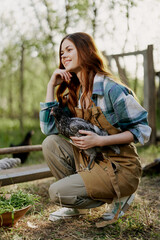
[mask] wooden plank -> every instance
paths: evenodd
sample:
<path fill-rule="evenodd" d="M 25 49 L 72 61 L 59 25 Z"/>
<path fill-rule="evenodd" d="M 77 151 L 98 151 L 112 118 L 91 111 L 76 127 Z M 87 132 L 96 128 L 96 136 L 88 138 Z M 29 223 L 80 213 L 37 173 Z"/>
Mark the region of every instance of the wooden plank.
<path fill-rule="evenodd" d="M 17 183 L 19 183 L 36 180 L 44 178 L 53 177 L 52 173 L 50 171 L 49 167 L 45 164 L 39 164 L 37 165 L 33 165 L 25 167 L 14 168 L 0 171 L 0 180 L 1 186 L 5 186 Z"/>
<path fill-rule="evenodd" d="M 152 132 L 151 137 L 149 143 L 155 144 L 156 142 L 156 97 L 155 78 L 155 74 L 160 77 L 160 72 L 155 73 L 154 67 L 153 50 L 153 45 L 148 45 L 147 50 L 137 51 L 126 53 L 117 54 L 111 55 L 106 55 L 105 51 L 104 53 L 103 51 L 104 56 L 108 59 L 109 63 L 109 67 L 111 64 L 111 60 L 117 58 L 122 57 L 139 55 L 139 54 L 143 55 L 144 63 L 144 107 L 147 111 L 148 112 L 148 116 L 149 124 L 152 129 Z"/>
<path fill-rule="evenodd" d="M 22 146 L 12 147 L 4 148 L 0 148 L 0 154 L 7 154 L 26 152 L 37 151 L 41 151 L 42 149 L 42 145 L 32 145 L 28 146 Z"/>
<path fill-rule="evenodd" d="M 104 54 L 107 58 L 120 57 L 129 56 L 133 55 L 137 55 L 142 54 L 143 55 L 146 50 L 140 50 L 142 51 L 137 51 L 125 53 L 118 54 L 108 55 Z"/>
<path fill-rule="evenodd" d="M 149 124 L 152 129 L 152 135 L 151 133 L 150 143 L 155 144 L 156 142 L 156 97 L 155 78 L 154 64 L 153 57 L 153 45 L 149 45 L 145 54 L 144 55 L 144 107 L 148 112 L 148 116 Z"/>
<path fill-rule="evenodd" d="M 142 171 L 143 169 L 143 175 L 142 176 L 150 175 L 155 174 L 159 174 L 160 172 L 160 159 L 155 159 L 154 162 L 153 162 L 149 164 L 144 167 L 143 167 Z"/>

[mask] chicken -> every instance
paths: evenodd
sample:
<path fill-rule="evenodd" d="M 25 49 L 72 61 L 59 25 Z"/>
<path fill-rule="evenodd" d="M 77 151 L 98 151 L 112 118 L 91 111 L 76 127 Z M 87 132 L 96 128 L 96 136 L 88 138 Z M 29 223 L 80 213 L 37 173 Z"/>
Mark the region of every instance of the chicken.
<path fill-rule="evenodd" d="M 58 130 L 60 134 L 64 135 L 65 137 L 70 138 L 70 136 L 77 136 L 79 137 L 83 135 L 79 133 L 79 130 L 84 130 L 91 131 L 101 136 L 106 136 L 108 135 L 107 131 L 104 130 L 99 128 L 95 125 L 92 124 L 81 118 L 75 117 L 69 117 L 63 110 L 63 109 L 57 106 L 55 107 L 53 107 L 51 111 L 51 115 L 53 115 L 55 119 L 55 123 Z M 97 152 L 101 152 L 102 148 L 100 147 L 93 147 L 83 151 L 90 157 L 90 160 L 87 168 L 90 169 L 91 165 L 96 158 Z M 109 148 L 113 150 L 116 154 L 120 154 L 120 150 L 118 146 L 116 145 L 112 145 L 114 146 L 109 146 L 103 147 L 103 150 Z"/>
<path fill-rule="evenodd" d="M 3 158 L 5 159 L 1 159 L 0 162 L 0 170 L 12 168 L 16 166 L 21 163 L 21 160 L 18 158 Z"/>
<path fill-rule="evenodd" d="M 10 147 L 22 146 L 31 145 L 31 138 L 34 133 L 34 131 L 32 130 L 30 131 L 25 135 L 24 139 L 21 143 L 16 145 L 12 144 L 10 144 Z M 13 153 L 13 158 L 19 158 L 21 159 L 21 163 L 24 163 L 27 159 L 29 155 L 29 152 L 26 152 L 22 153 Z"/>

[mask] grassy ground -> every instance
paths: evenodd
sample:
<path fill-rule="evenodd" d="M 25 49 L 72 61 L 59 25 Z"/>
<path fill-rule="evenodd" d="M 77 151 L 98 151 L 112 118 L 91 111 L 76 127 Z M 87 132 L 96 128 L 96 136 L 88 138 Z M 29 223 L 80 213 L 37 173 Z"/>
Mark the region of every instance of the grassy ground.
<path fill-rule="evenodd" d="M 48 188 L 54 179 L 47 179 L 1 188 L 1 191 L 17 188 L 24 189 L 24 190 L 41 196 L 40 204 L 31 209 L 18 223 L 15 227 L 8 229 L 0 228 L 0 240 L 19 240 L 23 239 L 28 240 L 63 240 L 61 239 L 73 240 L 77 239 L 81 240 L 85 239 L 90 240 L 98 240 L 105 239 L 114 240 L 118 239 L 129 240 L 143 240 L 141 239 L 149 240 L 153 239 L 157 240 L 160 239 L 160 215 L 159 211 L 160 207 L 159 199 L 160 183 L 160 176 L 156 176 L 154 177 L 144 177 L 141 182 L 135 200 L 124 217 L 118 220 L 117 223 L 107 226 L 101 229 L 96 229 L 95 223 L 99 220 L 101 215 L 105 210 L 105 206 L 94 209 L 86 215 L 82 217 L 75 217 L 71 219 L 66 219 L 55 222 L 48 221 L 48 217 L 49 213 L 59 208 L 52 203 L 51 202 L 48 195 Z"/>
<path fill-rule="evenodd" d="M 28 192 L 36 194 L 41 197 L 40 203 L 33 208 L 20 220 L 16 226 L 8 229 L 0 228 L 0 240 L 63 240 L 61 239 L 70 240 L 77 240 L 75 239 L 84 240 L 84 239 L 91 240 L 102 240 L 106 239 L 113 240 L 121 239 L 126 240 L 156 240 L 160 239 L 160 194 L 159 196 L 160 188 L 160 175 L 149 177 L 143 177 L 139 186 L 134 203 L 131 206 L 126 214 L 114 224 L 105 227 L 101 229 L 97 229 L 95 223 L 99 221 L 102 214 L 105 210 L 105 206 L 100 207 L 92 210 L 82 217 L 75 217 L 71 219 L 65 219 L 58 222 L 52 222 L 48 221 L 49 212 L 50 213 L 59 208 L 50 201 L 48 193 L 48 189 L 50 185 L 55 179 L 53 178 L 45 179 L 21 184 L 17 184 L 1 188 L 0 192 L 12 191 L 18 189 L 22 189 Z M 0 130 L 1 134 L 0 143 L 0 147 L 8 147 L 10 143 L 19 142 L 22 136 L 19 133 L 19 125 L 13 121 L 9 123 L 10 122 L 5 121 L 5 127 L 1 124 L 3 120 L 0 120 Z M 144 147 L 138 147 L 138 151 L 142 161 L 142 165 L 152 162 L 156 158 L 160 158 L 160 145 L 156 146 Z M 25 131 L 33 129 L 36 130 L 32 140 L 32 144 L 40 144 L 44 138 L 39 129 L 39 125 L 38 121 L 27 121 L 25 127 Z M 44 161 L 41 152 L 34 153 L 34 152 L 29 155 L 26 165 L 39 163 Z"/>

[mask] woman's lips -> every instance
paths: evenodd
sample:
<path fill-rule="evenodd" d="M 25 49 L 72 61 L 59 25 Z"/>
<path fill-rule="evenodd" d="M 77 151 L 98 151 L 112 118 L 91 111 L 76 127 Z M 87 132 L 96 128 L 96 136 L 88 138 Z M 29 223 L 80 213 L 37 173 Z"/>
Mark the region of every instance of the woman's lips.
<path fill-rule="evenodd" d="M 66 60 L 64 63 L 64 65 L 68 65 L 70 61 L 71 63 L 71 60 Z"/>

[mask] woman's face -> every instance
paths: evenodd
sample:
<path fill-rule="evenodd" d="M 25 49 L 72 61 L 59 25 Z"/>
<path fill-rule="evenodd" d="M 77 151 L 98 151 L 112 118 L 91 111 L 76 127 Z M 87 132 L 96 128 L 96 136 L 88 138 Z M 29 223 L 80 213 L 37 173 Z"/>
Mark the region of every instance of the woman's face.
<path fill-rule="evenodd" d="M 80 70 L 81 69 L 80 66 L 78 58 L 78 53 L 76 48 L 74 44 L 70 40 L 66 39 L 65 39 L 62 44 L 61 47 L 61 61 L 63 65 L 66 70 L 66 71 L 71 72 L 75 72 L 77 74 Z"/>

